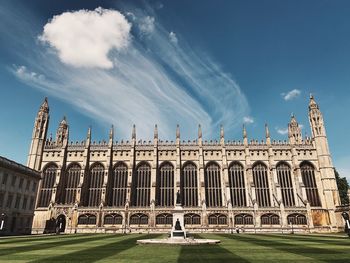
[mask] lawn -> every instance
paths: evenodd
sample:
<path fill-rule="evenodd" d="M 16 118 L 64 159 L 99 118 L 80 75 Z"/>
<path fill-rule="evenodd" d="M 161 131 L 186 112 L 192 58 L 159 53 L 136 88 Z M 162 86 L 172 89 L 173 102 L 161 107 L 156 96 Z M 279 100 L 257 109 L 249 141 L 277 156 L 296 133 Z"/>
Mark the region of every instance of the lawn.
<path fill-rule="evenodd" d="M 136 239 L 162 237 L 162 235 L 150 234 L 115 235 L 111 234 L 77 234 L 73 235 L 45 236 L 32 236 L 9 238 L 0 238 L 0 262 L 129 262 L 207 262 L 329 262 L 350 262 L 350 238 L 339 235 L 292 235 L 262 234 L 258 235 L 248 234 L 202 234 L 195 237 L 220 239 L 222 244 L 216 245 L 186 246 L 154 245 L 136 245 Z"/>

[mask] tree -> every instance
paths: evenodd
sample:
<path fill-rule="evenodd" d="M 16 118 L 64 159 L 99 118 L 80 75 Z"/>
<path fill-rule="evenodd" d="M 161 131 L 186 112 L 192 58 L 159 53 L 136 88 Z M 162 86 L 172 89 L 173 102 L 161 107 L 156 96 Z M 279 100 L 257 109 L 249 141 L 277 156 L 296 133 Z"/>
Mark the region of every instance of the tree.
<path fill-rule="evenodd" d="M 342 205 L 349 204 L 349 199 L 348 195 L 349 183 L 348 183 L 346 178 L 344 177 L 341 178 L 339 174 L 335 168 L 335 173 L 336 181 Z"/>

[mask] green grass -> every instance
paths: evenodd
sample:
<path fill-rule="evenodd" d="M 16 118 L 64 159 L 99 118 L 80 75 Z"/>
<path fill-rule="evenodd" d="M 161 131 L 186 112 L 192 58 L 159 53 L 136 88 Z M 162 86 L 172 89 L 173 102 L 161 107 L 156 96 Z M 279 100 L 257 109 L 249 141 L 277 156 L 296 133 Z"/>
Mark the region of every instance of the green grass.
<path fill-rule="evenodd" d="M 196 235 L 197 238 L 205 238 L 220 239 L 221 243 L 217 245 L 185 246 L 157 245 L 136 245 L 136 239 L 164 237 L 164 235 L 150 234 L 115 235 L 109 234 L 78 234 L 74 235 L 44 236 L 36 236 L 5 238 L 0 238 L 0 262 L 129 262 L 207 262 L 329 262 L 350 262 L 350 238 L 338 235 L 292 235 L 262 234 L 258 235 L 246 234 L 206 234 Z"/>

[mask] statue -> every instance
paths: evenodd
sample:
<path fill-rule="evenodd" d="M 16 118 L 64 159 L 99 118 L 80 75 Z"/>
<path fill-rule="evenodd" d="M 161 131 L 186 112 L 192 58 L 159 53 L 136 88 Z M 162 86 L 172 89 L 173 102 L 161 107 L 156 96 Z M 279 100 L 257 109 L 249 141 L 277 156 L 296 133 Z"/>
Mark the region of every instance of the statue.
<path fill-rule="evenodd" d="M 177 191 L 176 201 L 176 205 L 182 205 L 182 199 L 181 198 L 180 191 Z"/>
<path fill-rule="evenodd" d="M 182 230 L 179 219 L 178 218 L 175 224 L 175 230 Z"/>

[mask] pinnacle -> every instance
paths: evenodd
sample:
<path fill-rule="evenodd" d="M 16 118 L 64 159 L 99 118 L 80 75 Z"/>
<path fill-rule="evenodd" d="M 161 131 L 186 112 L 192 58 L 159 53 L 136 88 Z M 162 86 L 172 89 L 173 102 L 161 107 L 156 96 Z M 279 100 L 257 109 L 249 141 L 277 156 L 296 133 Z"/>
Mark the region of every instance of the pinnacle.
<path fill-rule="evenodd" d="M 48 102 L 48 98 L 46 96 L 43 102 L 40 107 L 40 111 L 48 112 L 49 110 Z"/>

